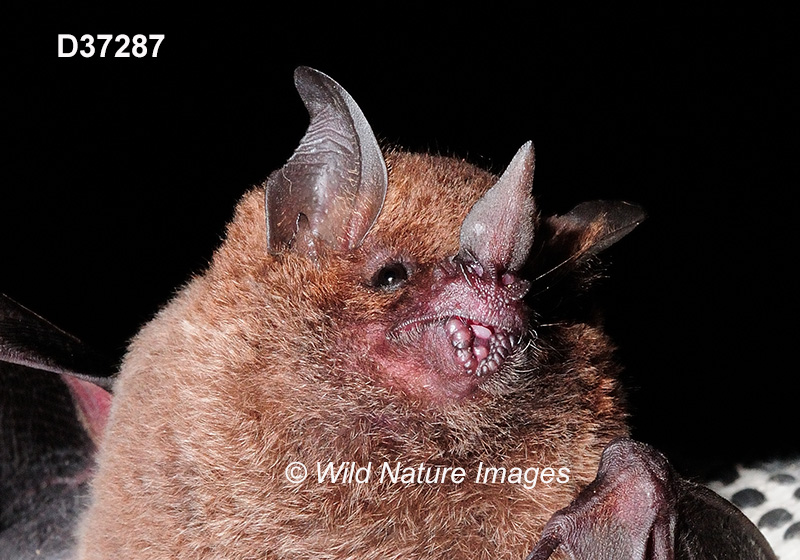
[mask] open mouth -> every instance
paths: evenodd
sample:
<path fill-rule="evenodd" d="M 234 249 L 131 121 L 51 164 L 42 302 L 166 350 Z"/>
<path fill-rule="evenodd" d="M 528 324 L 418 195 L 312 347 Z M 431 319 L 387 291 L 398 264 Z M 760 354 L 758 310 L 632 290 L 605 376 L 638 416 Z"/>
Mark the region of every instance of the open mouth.
<path fill-rule="evenodd" d="M 505 328 L 482 322 L 476 319 L 456 315 L 452 316 L 418 319 L 404 323 L 392 331 L 392 337 L 408 342 L 415 340 L 430 329 L 443 329 L 445 338 L 451 345 L 453 362 L 463 373 L 480 377 L 488 376 L 499 371 L 519 343 L 520 337 L 518 333 Z"/>
<path fill-rule="evenodd" d="M 519 341 L 519 337 L 501 328 L 485 324 L 466 318 L 455 316 L 448 319 L 444 325 L 445 330 L 453 347 L 456 362 L 468 373 L 480 376 L 490 375 L 498 371 Z"/>

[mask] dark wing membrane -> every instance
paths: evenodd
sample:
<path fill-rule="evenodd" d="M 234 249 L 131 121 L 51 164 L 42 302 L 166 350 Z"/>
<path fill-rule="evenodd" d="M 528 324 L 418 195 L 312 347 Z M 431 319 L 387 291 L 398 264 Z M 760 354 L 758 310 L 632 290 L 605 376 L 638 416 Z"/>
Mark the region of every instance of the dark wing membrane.
<path fill-rule="evenodd" d="M 94 445 L 67 383 L 67 376 L 109 387 L 112 379 L 104 374 L 113 370 L 90 352 L 76 339 L 5 296 L 0 294 L 0 560 L 34 558 L 70 558 L 74 542 L 75 522 L 86 503 L 93 460 Z"/>
<path fill-rule="evenodd" d="M 89 474 L 92 464 L 93 444 L 80 422 L 68 388 L 58 375 L 12 364 L 0 364 L 0 497 L 0 559 L 49 558 L 67 558 L 72 547 L 75 522 L 87 499 Z"/>
<path fill-rule="evenodd" d="M 114 370 L 109 362 L 90 350 L 79 340 L 13 300 L 4 294 L 0 294 L 0 362 L 8 362 L 50 372 L 72 375 L 109 390 L 111 386 L 110 374 Z"/>
<path fill-rule="evenodd" d="M 777 560 L 764 536 L 743 513 L 726 500 L 709 489 L 689 481 L 682 481 L 682 489 L 677 505 L 677 532 L 680 537 L 676 543 L 676 558 L 746 558 L 750 560 Z"/>

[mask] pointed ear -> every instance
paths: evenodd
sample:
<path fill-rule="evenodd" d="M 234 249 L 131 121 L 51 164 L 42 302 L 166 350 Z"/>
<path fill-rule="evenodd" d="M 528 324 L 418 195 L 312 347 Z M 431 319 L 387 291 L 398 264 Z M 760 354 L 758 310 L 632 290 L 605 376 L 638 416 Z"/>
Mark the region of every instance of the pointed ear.
<path fill-rule="evenodd" d="M 477 260 L 482 266 L 505 272 L 517 272 L 525 262 L 530 251 L 533 239 L 535 205 L 531 190 L 532 186 L 534 166 L 534 152 L 532 142 L 529 141 L 520 148 L 510 164 L 494 186 L 484 194 L 473 206 L 463 223 L 460 232 L 460 253 L 463 258 L 470 257 Z"/>
<path fill-rule="evenodd" d="M 534 282 L 548 278 L 547 284 L 552 285 L 558 278 L 574 269 L 590 257 L 608 248 L 633 230 L 646 218 L 646 214 L 640 206 L 622 201 L 602 201 L 582 202 L 565 215 L 548 217 L 542 221 L 541 228 L 538 234 L 543 243 L 532 260 Z"/>
<path fill-rule="evenodd" d="M 295 71 L 295 85 L 310 115 L 310 124 L 296 151 L 282 168 L 272 173 L 266 183 L 267 235 L 269 251 L 275 254 L 292 247 L 300 229 L 302 240 L 293 250 L 313 253 L 315 243 L 323 243 L 336 250 L 351 250 L 361 243 L 380 212 L 387 188 L 387 168 L 376 139 L 360 108 L 342 87 L 326 75 L 305 66 Z"/>

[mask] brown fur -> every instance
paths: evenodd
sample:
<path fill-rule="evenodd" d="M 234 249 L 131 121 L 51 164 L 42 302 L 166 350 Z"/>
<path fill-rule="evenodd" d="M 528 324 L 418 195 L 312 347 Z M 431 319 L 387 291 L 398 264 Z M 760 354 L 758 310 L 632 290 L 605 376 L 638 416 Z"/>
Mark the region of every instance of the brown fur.
<path fill-rule="evenodd" d="M 374 355 L 382 351 L 369 330 L 401 304 L 406 292 L 377 293 L 365 285 L 374 270 L 389 258 L 405 258 L 419 274 L 410 291 L 424 289 L 432 266 L 458 251 L 460 225 L 473 203 L 497 180 L 495 176 L 455 159 L 395 152 L 386 155 L 390 183 L 384 209 L 361 247 L 347 254 L 322 250 L 316 261 L 290 251 L 270 256 L 265 239 L 263 187 L 245 194 L 208 271 L 190 282 L 133 341 L 122 368 L 94 482 L 93 503 L 81 526 L 80 558 L 317 558 L 416 558 L 523 559 L 553 512 L 566 505 L 595 475 L 599 453 L 612 438 L 626 433 L 609 342 L 597 328 L 579 322 L 541 328 L 524 353 L 475 393 L 457 399 L 433 392 L 412 377 L 386 374 Z M 462 484 L 318 484 L 313 472 L 315 462 L 391 463 L 462 466 L 468 473 Z M 493 467 L 569 467 L 569 484 L 541 484 L 529 490 L 518 484 L 477 484 L 473 477 L 480 462 Z M 292 485 L 283 474 L 291 461 L 304 461 L 311 475 L 304 483 Z"/>

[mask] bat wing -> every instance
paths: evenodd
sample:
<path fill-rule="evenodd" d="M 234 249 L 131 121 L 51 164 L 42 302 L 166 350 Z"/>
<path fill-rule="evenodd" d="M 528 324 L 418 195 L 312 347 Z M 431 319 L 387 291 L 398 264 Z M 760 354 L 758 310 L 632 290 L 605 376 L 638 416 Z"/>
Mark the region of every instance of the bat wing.
<path fill-rule="evenodd" d="M 110 364 L 91 352 L 76 339 L 4 295 L 0 294 L 0 497 L 0 560 L 34 558 L 69 558 L 74 543 L 73 536 L 76 520 L 86 503 L 94 453 L 111 403 L 111 378 L 105 375 L 113 370 Z"/>
<path fill-rule="evenodd" d="M 567 507 L 555 513 L 544 529 L 542 537 L 526 560 L 546 560 L 558 550 L 569 560 L 601 560 L 608 559 L 653 560 L 708 560 L 718 558 L 760 560 L 777 560 L 775 555 L 762 535 L 741 512 L 710 490 L 682 479 L 675 473 L 663 455 L 650 446 L 625 438 L 613 441 L 603 453 L 596 479 Z"/>

